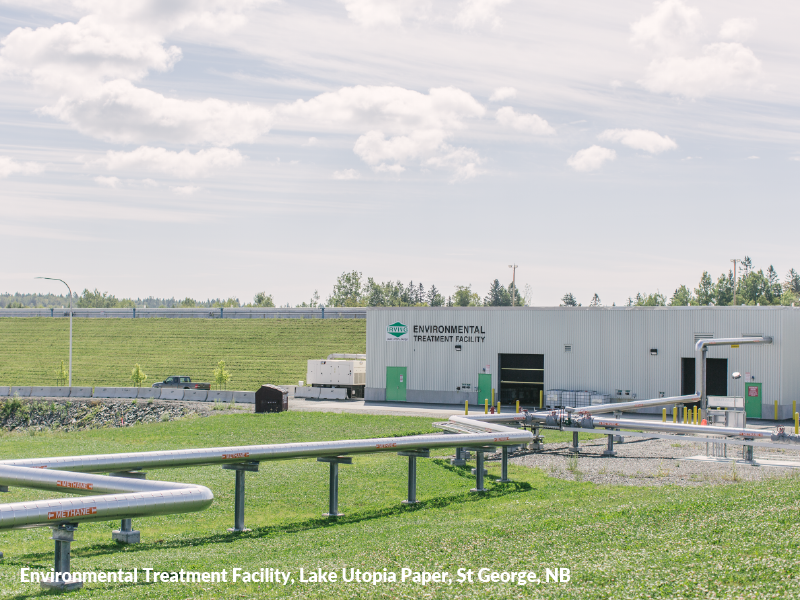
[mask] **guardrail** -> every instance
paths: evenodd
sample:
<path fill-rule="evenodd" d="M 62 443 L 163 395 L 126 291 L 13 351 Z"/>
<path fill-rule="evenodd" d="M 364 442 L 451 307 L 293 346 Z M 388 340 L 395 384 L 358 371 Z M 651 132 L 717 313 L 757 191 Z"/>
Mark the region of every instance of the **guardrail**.
<path fill-rule="evenodd" d="M 172 388 L 132 387 L 104 387 L 100 386 L 90 387 L 20 386 L 0 386 L 0 397 L 15 397 L 26 398 L 31 397 L 76 398 L 142 399 L 156 399 L 182 401 L 216 402 L 232 402 L 251 404 L 255 404 L 255 391 L 200 390 Z"/>
<path fill-rule="evenodd" d="M 451 421 L 470 427 L 471 433 L 447 434 L 247 446 L 8 460 L 0 462 L 0 487 L 14 486 L 78 494 L 86 497 L 21 502 L 0 505 L 0 530 L 47 526 L 52 528 L 55 545 L 54 569 L 50 579 L 40 583 L 44 587 L 65 591 L 82 588 L 82 581 L 73 581 L 69 575 L 70 545 L 80 522 L 121 520 L 121 529 L 112 533 L 112 538 L 124 543 L 136 543 L 140 540 L 139 532 L 132 529 L 131 518 L 199 511 L 208 507 L 214 499 L 210 489 L 198 485 L 157 481 L 144 481 L 144 470 L 201 466 L 218 464 L 235 472 L 234 526 L 232 532 L 248 531 L 244 525 L 245 472 L 258 472 L 259 463 L 263 461 L 311 458 L 330 464 L 328 518 L 343 516 L 338 511 L 338 468 L 340 464 L 352 464 L 352 455 L 394 452 L 409 459 L 407 504 L 416 503 L 416 459 L 430 457 L 430 448 L 461 447 L 477 452 L 476 485 L 471 491 L 484 493 L 484 452 L 494 452 L 499 445 L 503 450 L 503 481 L 507 481 L 507 450 L 509 445 L 527 444 L 533 440 L 531 432 L 497 423 L 476 421 L 463 417 L 451 417 Z"/>
<path fill-rule="evenodd" d="M 323 318 L 346 319 L 366 319 L 367 308 L 343 308 L 327 307 L 323 310 L 318 308 L 228 308 L 73 308 L 73 317 L 78 318 L 189 318 L 212 319 L 222 318 L 227 319 L 306 319 Z M 69 308 L 0 308 L 0 317 L 69 317 Z"/>

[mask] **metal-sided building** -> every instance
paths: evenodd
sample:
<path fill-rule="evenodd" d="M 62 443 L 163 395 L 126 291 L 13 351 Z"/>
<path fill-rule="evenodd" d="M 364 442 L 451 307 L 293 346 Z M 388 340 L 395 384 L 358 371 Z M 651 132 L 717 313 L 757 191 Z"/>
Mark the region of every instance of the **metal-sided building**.
<path fill-rule="evenodd" d="M 394 308 L 370 309 L 367 315 L 367 371 L 365 397 L 369 400 L 450 403 L 482 403 L 494 390 L 498 400 L 537 406 L 545 389 L 590 390 L 615 397 L 634 393 L 639 400 L 693 393 L 699 389 L 696 342 L 702 338 L 772 336 L 772 345 L 713 346 L 708 353 L 708 393 L 712 396 L 752 396 L 758 390 L 765 417 L 773 418 L 775 401 L 779 403 L 779 419 L 790 418 L 793 401 L 800 401 L 800 307 L 714 307 Z M 739 380 L 730 378 L 735 371 L 743 374 Z M 749 417 L 760 416 L 748 409 Z"/>

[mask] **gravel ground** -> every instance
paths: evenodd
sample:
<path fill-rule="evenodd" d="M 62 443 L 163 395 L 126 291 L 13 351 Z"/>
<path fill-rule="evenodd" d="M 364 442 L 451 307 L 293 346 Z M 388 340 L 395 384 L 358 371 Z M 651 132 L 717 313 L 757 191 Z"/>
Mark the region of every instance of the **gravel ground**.
<path fill-rule="evenodd" d="M 543 452 L 530 452 L 526 450 L 511 454 L 510 463 L 539 468 L 551 476 L 569 480 L 587 481 L 591 483 L 644 486 L 675 485 L 686 486 L 722 484 L 737 481 L 756 481 L 767 478 L 789 475 L 800 477 L 800 469 L 765 466 L 754 466 L 738 463 L 734 467 L 731 461 L 718 463 L 684 460 L 688 457 L 705 455 L 705 443 L 683 442 L 672 440 L 646 439 L 639 440 L 629 437 L 626 442 L 613 445 L 617 455 L 613 457 L 603 457 L 601 453 L 607 446 L 606 438 L 581 442 L 579 455 L 575 458 L 567 450 L 571 443 L 545 444 Z M 755 448 L 754 453 L 755 459 L 785 460 L 800 463 L 800 450 Z M 741 447 L 729 446 L 728 457 L 742 460 Z M 491 456 L 491 460 L 499 460 L 500 454 Z"/>

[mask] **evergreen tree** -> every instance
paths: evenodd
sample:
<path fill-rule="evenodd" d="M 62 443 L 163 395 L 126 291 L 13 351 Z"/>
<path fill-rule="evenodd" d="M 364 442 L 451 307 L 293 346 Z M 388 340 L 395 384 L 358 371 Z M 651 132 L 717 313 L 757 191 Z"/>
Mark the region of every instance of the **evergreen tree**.
<path fill-rule="evenodd" d="M 780 298 L 783 292 L 783 288 L 779 280 L 779 277 L 776 271 L 772 265 L 770 265 L 767 271 L 767 275 L 768 285 L 765 291 L 765 295 L 770 304 L 775 304 Z"/>
<path fill-rule="evenodd" d="M 426 304 L 426 296 L 423 284 L 421 282 L 418 286 L 416 297 L 416 304 Z"/>
<path fill-rule="evenodd" d="M 635 306 L 666 306 L 666 297 L 659 292 L 644 295 L 638 292 L 636 298 Z"/>
<path fill-rule="evenodd" d="M 562 297 L 561 302 L 562 302 L 561 306 L 569 306 L 573 307 L 578 306 L 578 304 L 575 298 L 572 293 L 567 293 Z"/>
<path fill-rule="evenodd" d="M 429 306 L 436 307 L 442 306 L 444 303 L 444 299 L 433 284 L 427 294 L 427 302 Z"/>
<path fill-rule="evenodd" d="M 698 304 L 703 306 L 713 304 L 714 298 L 714 286 L 711 278 L 708 272 L 704 271 L 699 284 L 699 287 L 694 290 Z"/>
<path fill-rule="evenodd" d="M 495 279 L 490 286 L 489 292 L 484 301 L 484 306 L 511 306 L 511 297 L 507 289 L 506 289 L 500 284 L 498 279 Z"/>
<path fill-rule="evenodd" d="M 590 305 L 592 307 L 598 307 L 602 306 L 601 300 L 598 294 L 596 293 L 595 293 L 592 298 Z"/>
<path fill-rule="evenodd" d="M 733 300 L 733 272 L 729 271 L 728 275 L 722 274 L 719 277 L 714 287 L 714 304 L 717 306 L 727 306 L 732 304 Z"/>
<path fill-rule="evenodd" d="M 798 274 L 796 270 L 792 268 L 787 274 L 786 279 L 784 285 L 784 289 L 791 292 L 795 294 L 800 294 L 800 274 Z"/>
<path fill-rule="evenodd" d="M 682 285 L 675 290 L 669 304 L 671 306 L 687 306 L 695 304 L 695 302 L 692 293 L 685 285 Z"/>

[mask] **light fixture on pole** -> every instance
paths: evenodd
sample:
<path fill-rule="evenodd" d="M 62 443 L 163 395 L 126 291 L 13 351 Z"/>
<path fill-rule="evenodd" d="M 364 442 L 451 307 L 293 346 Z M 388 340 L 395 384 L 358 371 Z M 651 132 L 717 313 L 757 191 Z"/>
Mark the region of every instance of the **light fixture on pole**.
<path fill-rule="evenodd" d="M 737 302 L 736 301 L 736 289 L 737 285 L 736 270 L 737 263 L 741 263 L 743 261 L 740 259 L 729 259 L 733 264 L 733 306 L 736 306 Z"/>
<path fill-rule="evenodd" d="M 512 292 L 511 296 L 512 300 L 512 307 L 516 306 L 515 305 L 516 292 L 515 281 L 515 271 L 518 266 L 519 265 L 513 264 L 508 266 L 513 269 L 512 270 Z"/>
<path fill-rule="evenodd" d="M 70 301 L 69 313 L 70 321 L 69 348 L 69 373 L 68 384 L 70 388 L 71 386 L 72 355 L 72 333 L 73 329 L 72 324 L 73 313 L 72 298 L 71 288 L 64 280 L 55 278 L 45 277 L 36 277 L 36 279 L 41 279 L 59 281 L 63 283 L 68 288 Z"/>

